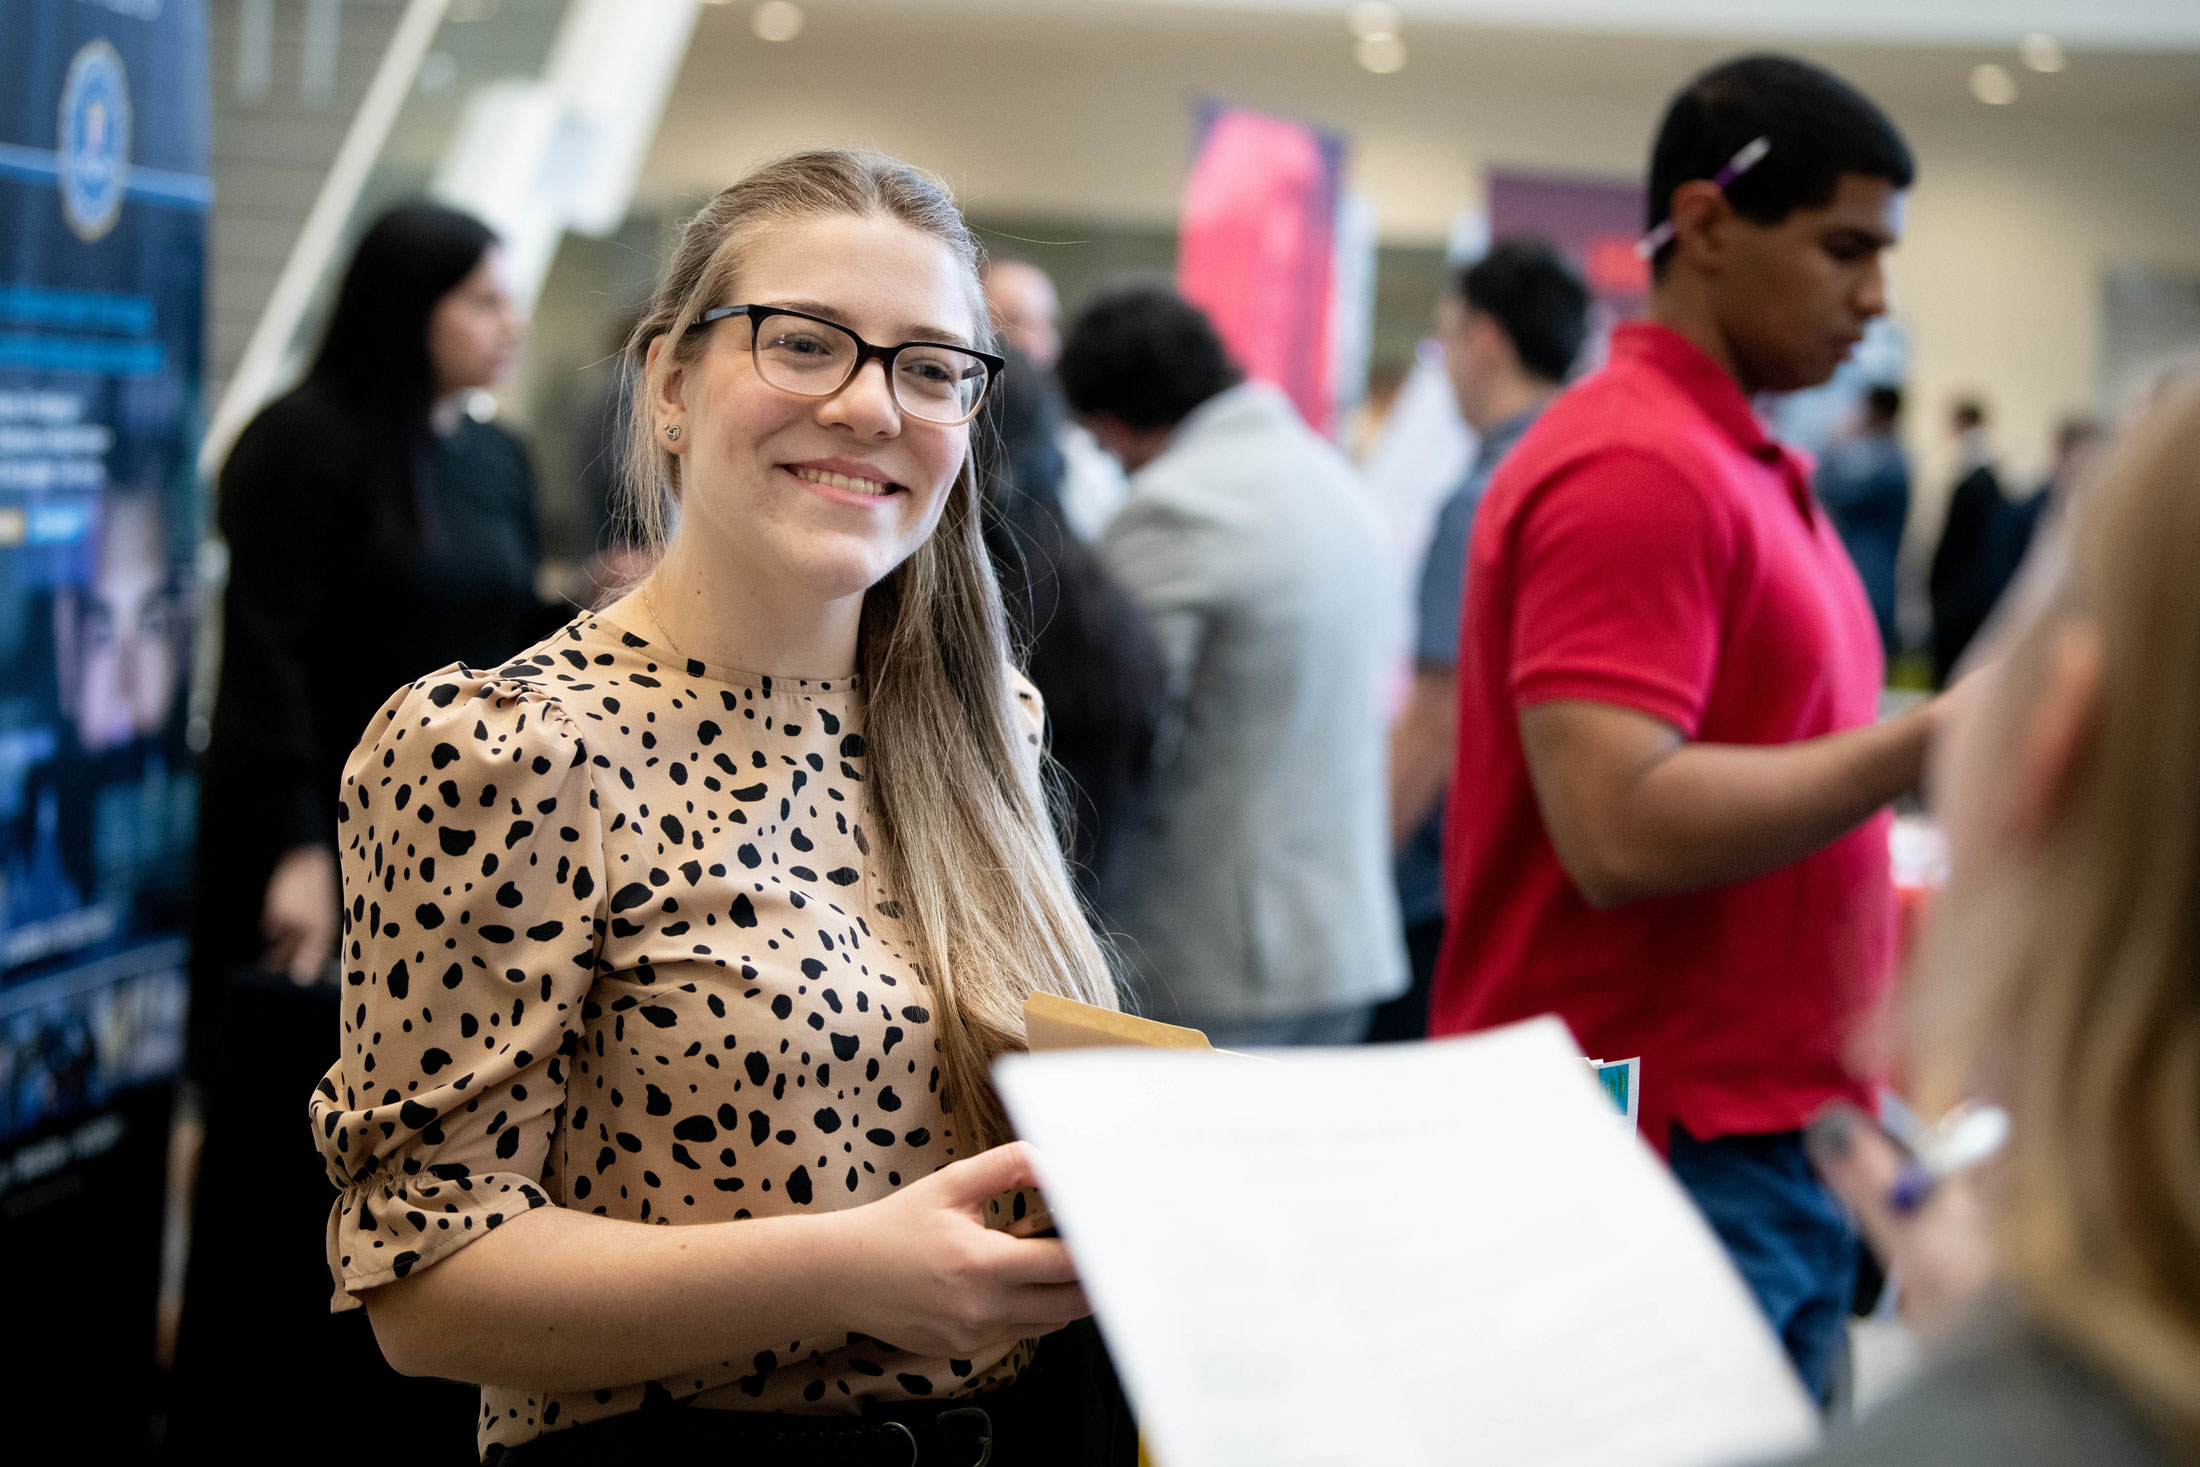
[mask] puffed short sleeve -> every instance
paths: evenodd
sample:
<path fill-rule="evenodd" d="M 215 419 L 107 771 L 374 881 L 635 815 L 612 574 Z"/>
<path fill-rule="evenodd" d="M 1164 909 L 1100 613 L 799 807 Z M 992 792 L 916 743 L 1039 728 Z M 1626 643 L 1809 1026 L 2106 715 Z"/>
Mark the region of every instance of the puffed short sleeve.
<path fill-rule="evenodd" d="M 337 815 L 343 892 L 341 1055 L 312 1096 L 311 1115 L 328 1174 L 340 1190 L 327 1233 L 337 1310 L 356 1307 L 359 1293 L 424 1267 L 522 1211 L 551 1203 L 542 1183 L 603 929 L 602 835 L 586 746 L 558 706 L 524 682 L 481 679 L 454 669 L 416 682 L 385 705 L 346 765 Z"/>

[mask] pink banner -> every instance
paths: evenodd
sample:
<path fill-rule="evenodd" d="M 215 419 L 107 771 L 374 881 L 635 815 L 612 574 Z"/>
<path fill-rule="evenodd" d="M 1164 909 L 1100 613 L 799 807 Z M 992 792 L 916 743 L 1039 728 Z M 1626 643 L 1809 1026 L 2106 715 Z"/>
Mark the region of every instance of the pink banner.
<path fill-rule="evenodd" d="M 1205 103 L 1201 110 L 1199 140 L 1182 208 L 1177 286 L 1185 297 L 1207 311 L 1232 355 L 1249 376 L 1281 388 L 1315 430 L 1328 433 L 1335 407 L 1330 380 L 1331 307 L 1336 223 L 1343 144 L 1340 136 L 1299 123 L 1244 110 Z"/>

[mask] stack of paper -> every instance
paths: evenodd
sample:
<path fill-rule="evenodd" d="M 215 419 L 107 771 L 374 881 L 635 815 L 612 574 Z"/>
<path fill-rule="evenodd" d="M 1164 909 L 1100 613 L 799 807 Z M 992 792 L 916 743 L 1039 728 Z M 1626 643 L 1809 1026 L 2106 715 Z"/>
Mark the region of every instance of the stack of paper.
<path fill-rule="evenodd" d="M 1562 1025 L 1545 1020 L 1458 1041 L 1293 1054 L 1287 1064 L 1246 1064 L 1217 1053 L 1098 1049 L 1004 1057 L 997 1080 L 1019 1133 L 1040 1148 L 1042 1183 L 1160 1467 L 1541 1467 L 1707 1467 L 1774 1456 L 1810 1443 L 1816 1418 L 1762 1318 L 1708 1230 L 1656 1159 L 1611 1118 L 1613 1107 Z"/>

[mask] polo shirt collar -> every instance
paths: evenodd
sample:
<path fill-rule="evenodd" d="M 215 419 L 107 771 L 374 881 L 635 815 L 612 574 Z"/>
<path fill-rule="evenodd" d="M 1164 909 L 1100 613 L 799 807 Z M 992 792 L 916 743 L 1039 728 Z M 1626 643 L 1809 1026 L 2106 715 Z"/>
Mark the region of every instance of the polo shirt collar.
<path fill-rule="evenodd" d="M 1813 514 L 1807 462 L 1793 450 L 1770 435 L 1734 379 L 1699 346 L 1671 328 L 1655 322 L 1623 322 L 1615 328 L 1610 349 L 1611 361 L 1636 364 L 1664 376 L 1748 456 L 1781 470 L 1806 518 Z"/>
<path fill-rule="evenodd" d="M 1610 351 L 1612 359 L 1634 361 L 1655 370 L 1681 388 L 1700 409 L 1752 456 L 1769 457 L 1765 450 L 1777 448 L 1733 378 L 1702 349 L 1679 332 L 1656 322 L 1623 322 L 1615 328 Z"/>

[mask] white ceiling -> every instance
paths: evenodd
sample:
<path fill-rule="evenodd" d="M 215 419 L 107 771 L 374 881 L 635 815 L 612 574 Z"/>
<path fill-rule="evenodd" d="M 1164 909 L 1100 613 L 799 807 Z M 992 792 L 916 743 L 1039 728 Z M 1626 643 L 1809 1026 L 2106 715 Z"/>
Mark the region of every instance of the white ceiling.
<path fill-rule="evenodd" d="M 1409 26 L 1421 22 L 1653 35 L 1718 36 L 1739 34 L 1892 45 L 2012 44 L 2027 32 L 2047 31 L 2072 48 L 2200 50 L 2200 4 L 2193 0 L 1393 0 Z M 1245 11 L 1302 15 L 1345 14 L 1344 0 L 1126 0 L 1130 3 L 1166 8 Z"/>

